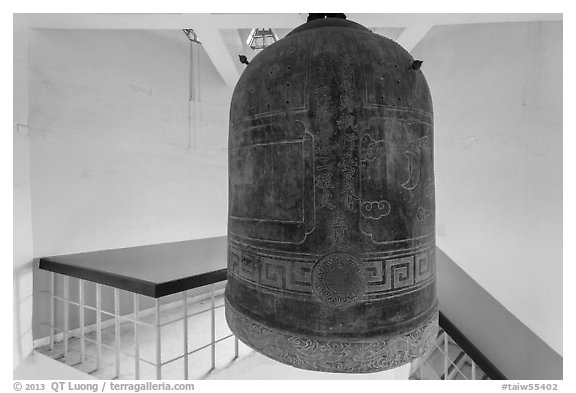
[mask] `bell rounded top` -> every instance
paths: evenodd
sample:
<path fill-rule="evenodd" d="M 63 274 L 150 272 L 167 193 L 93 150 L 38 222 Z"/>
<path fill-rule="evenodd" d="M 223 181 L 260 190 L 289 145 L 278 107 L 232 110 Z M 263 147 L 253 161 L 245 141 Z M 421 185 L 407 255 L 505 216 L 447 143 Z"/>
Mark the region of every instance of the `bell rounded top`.
<path fill-rule="evenodd" d="M 358 30 L 366 32 L 371 32 L 370 30 L 360 24 L 346 19 L 340 18 L 331 18 L 330 17 L 326 18 L 316 19 L 303 24 L 297 27 L 286 35 L 286 37 L 308 30 L 312 29 L 330 27 L 349 28 Z"/>
<path fill-rule="evenodd" d="M 252 122 L 264 117 L 280 115 L 286 117 L 298 115 L 303 110 L 311 120 L 319 113 L 313 109 L 325 90 L 337 91 L 343 87 L 344 79 L 356 92 L 353 99 L 358 108 L 387 108 L 391 110 L 409 110 L 418 112 L 428 117 L 432 117 L 432 104 L 430 92 L 422 70 L 408 51 L 392 40 L 378 34 L 355 22 L 340 18 L 320 18 L 303 24 L 255 56 L 243 71 L 235 87 L 231 103 L 230 120 L 232 124 L 243 120 Z M 335 78 L 331 76 L 343 74 Z"/>

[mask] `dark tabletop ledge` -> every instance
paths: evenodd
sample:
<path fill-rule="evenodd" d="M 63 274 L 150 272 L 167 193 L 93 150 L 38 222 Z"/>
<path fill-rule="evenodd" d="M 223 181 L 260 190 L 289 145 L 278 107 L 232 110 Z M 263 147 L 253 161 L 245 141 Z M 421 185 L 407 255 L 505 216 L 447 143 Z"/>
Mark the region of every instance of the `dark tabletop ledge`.
<path fill-rule="evenodd" d="M 225 236 L 219 237 L 125 248 L 39 258 L 40 269 L 94 282 L 155 298 L 161 297 L 225 280 L 227 276 L 226 266 L 227 260 L 227 241 Z"/>

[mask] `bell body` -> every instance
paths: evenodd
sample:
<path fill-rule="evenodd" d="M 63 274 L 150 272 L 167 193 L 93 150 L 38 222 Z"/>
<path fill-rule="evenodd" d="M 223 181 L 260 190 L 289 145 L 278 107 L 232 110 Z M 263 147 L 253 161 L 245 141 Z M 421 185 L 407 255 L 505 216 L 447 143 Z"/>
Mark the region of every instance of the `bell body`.
<path fill-rule="evenodd" d="M 435 250 L 432 104 L 427 83 L 410 54 L 394 42 L 344 19 L 319 19 L 304 24 L 256 56 L 244 71 L 234 91 L 230 112 L 229 169 L 228 278 L 226 290 L 226 318 L 231 329 L 239 339 L 262 354 L 295 367 L 317 371 L 359 373 L 382 371 L 405 364 L 428 349 L 437 336 L 438 318 L 435 282 Z"/>

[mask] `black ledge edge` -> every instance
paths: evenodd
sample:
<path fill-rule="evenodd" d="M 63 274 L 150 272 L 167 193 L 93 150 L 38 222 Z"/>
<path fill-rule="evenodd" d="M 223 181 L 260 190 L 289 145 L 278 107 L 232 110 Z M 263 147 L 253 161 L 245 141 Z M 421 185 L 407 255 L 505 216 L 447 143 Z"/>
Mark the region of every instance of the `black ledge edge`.
<path fill-rule="evenodd" d="M 191 289 L 227 280 L 227 270 L 226 268 L 188 277 L 178 279 L 161 283 L 156 283 L 112 273 L 104 272 L 84 267 L 76 267 L 54 261 L 49 258 L 40 258 L 39 263 L 39 269 L 102 284 L 112 287 L 143 295 L 154 298 L 158 298 Z"/>
<path fill-rule="evenodd" d="M 508 380 L 496 367 L 493 363 L 488 360 L 471 341 L 469 341 L 455 325 L 441 312 L 439 314 L 439 325 L 458 345 L 484 372 L 491 380 Z"/>

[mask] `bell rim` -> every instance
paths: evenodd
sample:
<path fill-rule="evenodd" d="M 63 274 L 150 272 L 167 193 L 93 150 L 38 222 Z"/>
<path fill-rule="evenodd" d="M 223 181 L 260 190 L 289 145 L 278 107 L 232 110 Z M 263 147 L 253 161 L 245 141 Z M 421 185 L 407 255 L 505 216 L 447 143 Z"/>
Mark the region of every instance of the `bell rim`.
<path fill-rule="evenodd" d="M 433 310 L 432 315 L 423 322 L 406 332 L 391 336 L 343 340 L 331 338 L 320 340 L 304 336 L 296 336 L 265 325 L 256 321 L 252 318 L 240 313 L 225 300 L 226 320 L 231 330 L 238 339 L 257 352 L 281 363 L 298 368 L 318 372 L 361 374 L 379 372 L 399 367 L 422 355 L 431 348 L 436 338 L 439 328 L 439 316 L 437 304 Z"/>

